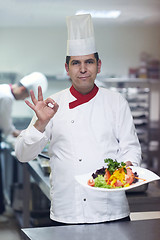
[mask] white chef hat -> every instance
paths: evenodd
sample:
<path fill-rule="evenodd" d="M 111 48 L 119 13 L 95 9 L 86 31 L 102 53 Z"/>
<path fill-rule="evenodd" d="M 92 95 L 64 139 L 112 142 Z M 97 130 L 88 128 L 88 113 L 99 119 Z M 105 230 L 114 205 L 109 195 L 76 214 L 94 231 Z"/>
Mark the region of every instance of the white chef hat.
<path fill-rule="evenodd" d="M 33 90 L 36 95 L 38 91 L 38 86 L 41 86 L 42 87 L 42 91 L 43 93 L 46 92 L 47 88 L 48 88 L 48 84 L 47 79 L 44 74 L 43 74 L 39 72 L 34 72 L 32 73 L 28 75 L 27 75 L 20 80 L 20 83 L 26 88 L 28 92 L 31 90 Z"/>
<path fill-rule="evenodd" d="M 92 21 L 91 16 L 90 14 L 82 14 L 84 15 L 79 15 L 71 16 L 67 17 L 68 38 L 67 43 L 67 56 L 75 56 L 86 55 L 91 54 L 96 52 L 95 39 L 94 34 L 94 30 Z"/>

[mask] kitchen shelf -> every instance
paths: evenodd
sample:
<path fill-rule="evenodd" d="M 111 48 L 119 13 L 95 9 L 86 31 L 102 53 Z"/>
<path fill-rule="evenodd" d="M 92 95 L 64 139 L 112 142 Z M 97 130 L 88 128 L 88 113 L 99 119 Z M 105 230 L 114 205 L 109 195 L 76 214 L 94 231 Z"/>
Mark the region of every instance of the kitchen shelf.
<path fill-rule="evenodd" d="M 152 87 L 154 84 L 158 84 L 154 86 L 160 86 L 160 80 L 146 79 L 140 79 L 134 78 L 136 79 L 124 78 L 107 78 L 103 76 L 103 77 L 98 78 L 97 83 L 97 85 L 102 87 L 107 88 L 113 91 L 117 91 L 121 93 L 124 98 L 127 99 L 129 105 L 131 110 L 138 137 L 141 145 L 142 153 L 142 166 L 152 168 L 152 165 L 154 165 L 152 161 L 154 157 L 152 157 L 152 155 L 153 151 L 151 151 L 150 142 L 154 140 L 154 137 L 153 128 L 151 129 L 150 111 L 151 107 L 151 93 Z M 157 154 L 160 154 L 159 147 L 157 151 L 156 149 Z M 158 131 L 157 135 L 160 136 L 160 131 Z M 160 125 L 159 126 L 159 127 L 155 129 L 155 131 L 159 129 Z M 158 155 L 157 156 L 159 159 L 160 155 Z M 158 137 L 158 142 L 160 138 L 160 137 Z M 159 122 L 160 124 L 160 119 Z"/>

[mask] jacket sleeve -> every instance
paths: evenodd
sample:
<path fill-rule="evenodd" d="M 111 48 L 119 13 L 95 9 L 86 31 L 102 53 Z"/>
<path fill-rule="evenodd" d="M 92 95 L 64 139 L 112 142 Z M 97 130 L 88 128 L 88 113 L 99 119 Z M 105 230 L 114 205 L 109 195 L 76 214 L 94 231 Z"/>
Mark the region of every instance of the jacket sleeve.
<path fill-rule="evenodd" d="M 27 129 L 23 130 L 19 136 L 17 138 L 15 146 L 15 152 L 17 159 L 21 162 L 27 162 L 34 159 L 38 156 L 38 154 L 42 152 L 43 148 L 45 147 L 49 140 L 49 136 L 48 131 L 46 131 L 43 133 L 39 132 L 31 123 Z"/>
<path fill-rule="evenodd" d="M 12 108 L 13 102 L 10 98 L 6 97 L 4 98 L 3 98 L 1 103 L 3 107 L 3 111 L 1 111 L 1 127 L 3 131 L 3 132 L 6 136 L 12 133 L 15 129 L 15 127 L 12 122 L 12 115 L 11 117 L 12 112 Z"/>
<path fill-rule="evenodd" d="M 117 138 L 119 142 L 120 149 L 120 153 L 119 158 L 120 160 L 126 162 L 126 161 L 130 161 L 134 164 L 132 165 L 140 165 L 141 161 L 141 148 L 137 135 L 133 119 L 128 102 L 120 95 L 119 98 L 119 105 L 118 107 L 116 116 L 117 118 L 116 124 L 117 128 Z"/>

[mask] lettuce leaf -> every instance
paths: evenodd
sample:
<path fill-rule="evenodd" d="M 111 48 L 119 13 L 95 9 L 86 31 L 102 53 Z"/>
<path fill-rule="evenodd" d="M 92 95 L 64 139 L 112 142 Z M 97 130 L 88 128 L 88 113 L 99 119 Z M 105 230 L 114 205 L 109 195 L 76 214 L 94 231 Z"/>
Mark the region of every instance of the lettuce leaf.
<path fill-rule="evenodd" d="M 109 184 L 108 186 L 103 176 L 102 175 L 98 175 L 98 176 L 99 177 L 95 178 L 95 183 L 94 187 L 104 188 L 108 188 L 111 189 L 111 187 Z"/>

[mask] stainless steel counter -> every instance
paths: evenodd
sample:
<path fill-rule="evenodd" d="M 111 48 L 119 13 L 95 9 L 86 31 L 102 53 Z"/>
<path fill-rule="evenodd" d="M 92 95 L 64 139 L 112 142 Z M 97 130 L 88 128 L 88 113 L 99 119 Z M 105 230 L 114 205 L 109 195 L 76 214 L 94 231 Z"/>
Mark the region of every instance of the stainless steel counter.
<path fill-rule="evenodd" d="M 27 239 L 36 240 L 63 240 L 91 240 L 97 240 L 101 239 L 118 240 L 116 239 L 125 240 L 160 240 L 160 219 L 156 220 L 148 220 L 129 222 L 118 222 L 102 224 L 77 225 L 62 226 L 54 227 L 34 228 L 22 229 Z"/>
<path fill-rule="evenodd" d="M 34 179 L 42 191 L 47 197 L 49 200 L 50 198 L 50 187 L 49 176 L 45 176 L 37 161 L 38 160 L 33 160 L 28 163 L 28 169 L 30 174 Z"/>

